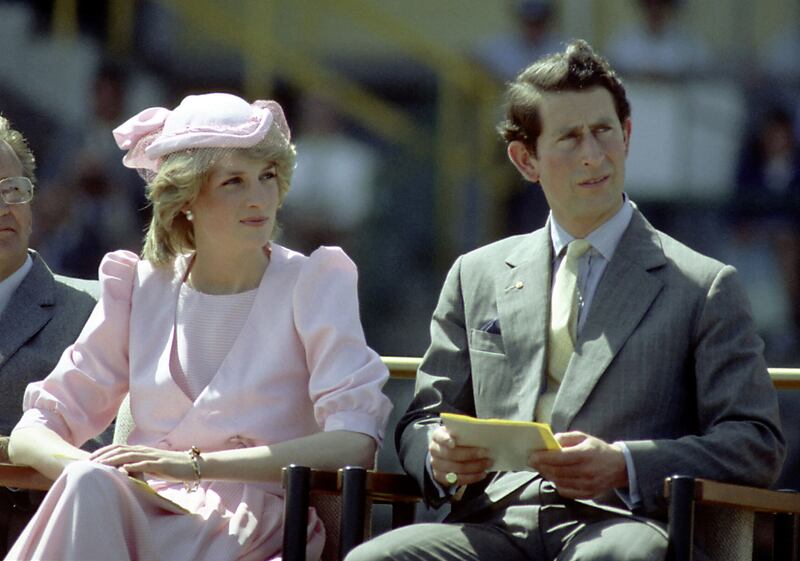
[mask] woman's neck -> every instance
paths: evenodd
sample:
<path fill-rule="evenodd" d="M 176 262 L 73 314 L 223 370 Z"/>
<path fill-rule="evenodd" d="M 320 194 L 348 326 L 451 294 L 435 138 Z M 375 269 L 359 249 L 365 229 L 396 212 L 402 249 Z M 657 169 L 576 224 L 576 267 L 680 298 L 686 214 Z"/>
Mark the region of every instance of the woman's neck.
<path fill-rule="evenodd" d="M 271 250 L 270 246 L 266 246 L 263 250 L 242 254 L 222 253 L 213 255 L 208 252 L 197 252 L 192 260 L 186 281 L 188 285 L 199 292 L 215 295 L 240 293 L 257 288 L 270 261 Z"/>

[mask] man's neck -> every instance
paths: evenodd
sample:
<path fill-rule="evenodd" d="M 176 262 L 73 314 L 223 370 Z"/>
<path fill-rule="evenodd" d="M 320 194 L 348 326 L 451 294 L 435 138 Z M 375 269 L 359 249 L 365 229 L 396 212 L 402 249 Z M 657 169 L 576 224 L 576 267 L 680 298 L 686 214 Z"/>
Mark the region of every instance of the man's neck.
<path fill-rule="evenodd" d="M 27 252 L 19 256 L 15 256 L 12 258 L 6 260 L 0 261 L 0 282 L 4 281 L 22 267 L 25 263 L 28 257 L 28 253 Z"/>

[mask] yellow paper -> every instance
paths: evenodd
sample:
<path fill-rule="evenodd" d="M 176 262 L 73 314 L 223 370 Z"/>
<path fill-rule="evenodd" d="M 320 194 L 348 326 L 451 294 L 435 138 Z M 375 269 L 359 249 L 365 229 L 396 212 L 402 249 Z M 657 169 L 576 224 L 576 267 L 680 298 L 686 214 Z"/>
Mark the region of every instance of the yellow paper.
<path fill-rule="evenodd" d="M 468 416 L 448 413 L 441 413 L 441 421 L 459 445 L 486 448 L 493 462 L 492 471 L 533 471 L 528 465 L 528 458 L 531 451 L 546 450 L 559 450 L 560 446 L 554 436 L 549 424 L 542 423 L 499 419 L 481 419 Z"/>

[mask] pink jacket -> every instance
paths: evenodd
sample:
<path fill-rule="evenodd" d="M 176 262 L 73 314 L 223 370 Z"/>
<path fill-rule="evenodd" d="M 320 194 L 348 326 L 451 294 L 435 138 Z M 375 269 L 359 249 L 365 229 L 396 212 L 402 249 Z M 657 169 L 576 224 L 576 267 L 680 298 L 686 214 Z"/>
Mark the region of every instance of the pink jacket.
<path fill-rule="evenodd" d="M 188 260 L 180 257 L 173 269 L 158 269 L 125 250 L 108 254 L 100 265 L 101 299 L 75 344 L 67 348 L 54 371 L 45 380 L 29 385 L 24 398 L 24 416 L 17 427 L 42 422 L 77 446 L 100 432 L 110 423 L 127 391 L 131 393 L 131 410 L 136 427 L 127 442 L 182 451 L 194 445 L 208 451 L 275 443 L 325 430 L 349 430 L 368 434 L 380 442 L 392 404 L 380 391 L 389 374 L 376 353 L 366 346 L 358 312 L 356 267 L 340 248 L 322 247 L 307 257 L 273 243 L 272 261 L 260 284 L 249 318 L 214 378 L 193 404 L 172 378 L 169 367 L 178 292 Z"/>

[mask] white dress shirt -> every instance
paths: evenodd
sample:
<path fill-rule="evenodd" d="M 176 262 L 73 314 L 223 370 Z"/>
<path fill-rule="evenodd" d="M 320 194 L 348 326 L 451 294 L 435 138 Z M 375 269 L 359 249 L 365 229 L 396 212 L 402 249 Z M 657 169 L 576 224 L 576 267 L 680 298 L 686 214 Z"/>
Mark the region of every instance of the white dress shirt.
<path fill-rule="evenodd" d="M 0 318 L 9 303 L 13 294 L 25 278 L 32 267 L 32 258 L 27 254 L 24 264 L 8 277 L 0 282 Z"/>

